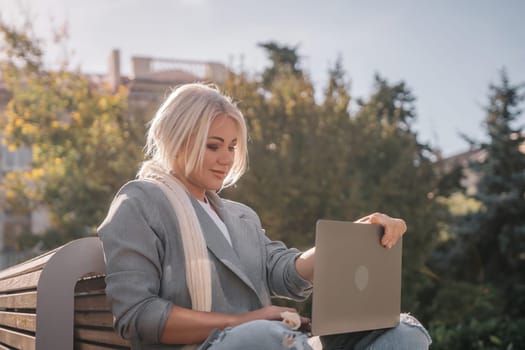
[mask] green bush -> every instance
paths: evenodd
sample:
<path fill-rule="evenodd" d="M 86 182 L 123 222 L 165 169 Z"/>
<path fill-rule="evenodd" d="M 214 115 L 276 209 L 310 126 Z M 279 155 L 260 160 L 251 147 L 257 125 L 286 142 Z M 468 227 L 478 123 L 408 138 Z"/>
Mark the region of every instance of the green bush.
<path fill-rule="evenodd" d="M 475 319 L 484 320 L 495 318 L 499 318 L 503 313 L 503 300 L 501 291 L 490 285 L 482 285 L 459 281 L 442 281 L 428 308 L 428 312 L 432 316 L 427 320 L 430 327 L 441 325 L 459 324 L 465 320 Z"/>
<path fill-rule="evenodd" d="M 454 325 L 447 325 L 435 326 L 429 330 L 433 340 L 432 350 L 446 349 L 447 350 L 464 350 L 468 349 L 483 350 L 512 350 L 525 349 L 525 318 L 517 319 L 492 318 L 488 320 L 480 321 L 474 319 Z"/>

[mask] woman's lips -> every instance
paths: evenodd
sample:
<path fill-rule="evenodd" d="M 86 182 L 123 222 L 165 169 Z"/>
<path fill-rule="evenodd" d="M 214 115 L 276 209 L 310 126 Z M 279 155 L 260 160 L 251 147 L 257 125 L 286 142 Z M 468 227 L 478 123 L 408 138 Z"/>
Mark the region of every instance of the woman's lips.
<path fill-rule="evenodd" d="M 215 175 L 220 177 L 223 178 L 225 177 L 227 173 L 225 171 L 217 170 L 211 170 Z"/>

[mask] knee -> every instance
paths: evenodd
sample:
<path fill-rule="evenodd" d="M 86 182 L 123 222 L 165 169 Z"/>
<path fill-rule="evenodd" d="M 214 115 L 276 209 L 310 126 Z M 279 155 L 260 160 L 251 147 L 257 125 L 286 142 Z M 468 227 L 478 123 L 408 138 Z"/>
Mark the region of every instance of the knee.
<path fill-rule="evenodd" d="M 388 331 L 375 341 L 371 349 L 395 349 L 424 350 L 428 349 L 431 343 L 432 343 L 431 338 L 427 331 L 416 318 L 407 314 L 401 314 L 400 318 L 400 322 L 398 326 Z"/>
<path fill-rule="evenodd" d="M 399 334 L 401 343 L 406 345 L 399 347 L 406 349 L 428 349 L 431 343 L 432 343 L 431 338 L 428 332 L 418 320 L 414 317 L 408 314 L 400 314 Z"/>

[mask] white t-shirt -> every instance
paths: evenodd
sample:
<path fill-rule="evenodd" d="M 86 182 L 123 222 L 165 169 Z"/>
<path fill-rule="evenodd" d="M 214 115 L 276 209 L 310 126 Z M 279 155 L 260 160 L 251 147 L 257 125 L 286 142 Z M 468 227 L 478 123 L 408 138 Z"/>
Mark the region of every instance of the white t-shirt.
<path fill-rule="evenodd" d="M 232 243 L 230 235 L 227 228 L 224 223 L 217 214 L 211 207 L 208 200 L 205 197 L 205 202 L 198 200 L 200 201 L 198 201 L 203 208 L 208 214 L 219 228 L 230 245 L 232 247 Z"/>

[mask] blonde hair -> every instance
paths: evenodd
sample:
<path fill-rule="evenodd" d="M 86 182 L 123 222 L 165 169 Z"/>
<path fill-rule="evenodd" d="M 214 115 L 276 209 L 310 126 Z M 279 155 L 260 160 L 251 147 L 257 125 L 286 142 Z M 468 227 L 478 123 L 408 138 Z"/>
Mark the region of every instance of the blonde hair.
<path fill-rule="evenodd" d="M 145 149 L 146 156 L 150 159 L 144 163 L 138 175 L 140 178 L 148 162 L 153 162 L 167 172 L 171 171 L 176 156 L 183 153 L 186 158 L 185 163 L 184 174 L 178 174 L 185 177 L 202 167 L 206 145 L 207 135 L 212 122 L 218 115 L 224 115 L 233 119 L 236 123 L 238 134 L 236 153 L 233 164 L 223 183 L 223 187 L 231 186 L 243 175 L 247 167 L 247 134 L 245 121 L 243 115 L 230 98 L 220 93 L 215 86 L 198 83 L 193 83 L 180 86 L 174 89 L 158 110 L 149 126 Z"/>

